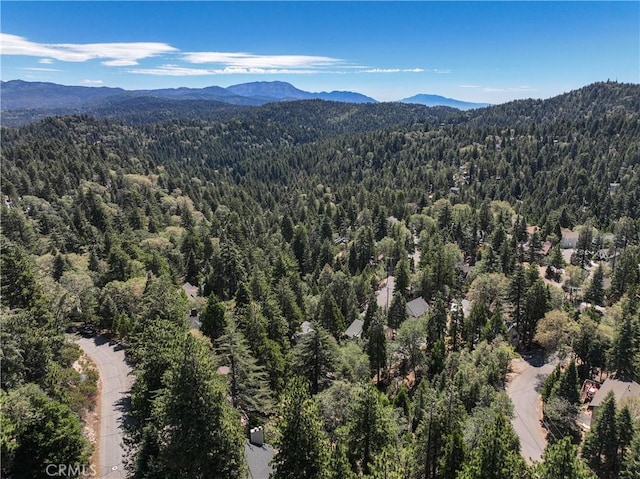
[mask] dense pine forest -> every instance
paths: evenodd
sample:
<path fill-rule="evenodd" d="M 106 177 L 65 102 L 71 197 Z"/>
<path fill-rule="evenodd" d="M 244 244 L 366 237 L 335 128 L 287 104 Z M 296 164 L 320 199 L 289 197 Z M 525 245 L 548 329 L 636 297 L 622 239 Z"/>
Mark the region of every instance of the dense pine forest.
<path fill-rule="evenodd" d="M 581 391 L 584 380 L 640 381 L 640 86 L 606 81 L 547 100 L 527 100 L 471 111 L 397 104 L 354 105 L 312 100 L 236 108 L 189 100 L 173 111 L 169 103 L 140 101 L 85 115 L 48 117 L 16 128 L 1 127 L 1 193 L 2 477 L 41 478 L 47 463 L 87 464 L 93 451 L 82 422 L 97 396 L 97 376 L 67 332 L 80 327 L 101 332 L 122 345 L 135 376 L 126 439 L 130 478 L 247 478 L 244 446 L 249 429 L 261 425 L 274 452 L 272 478 L 466 478 L 640 478 L 640 398 L 607 397 L 583 431 L 577 418 L 586 407 Z M 512 359 L 539 349 L 558 366 L 540 386 L 548 444 L 541 461 L 531 464 L 520 453 L 520 441 L 510 422 L 515 412 L 505 389 Z M 196 295 L 185 294 L 185 283 L 197 287 Z"/>

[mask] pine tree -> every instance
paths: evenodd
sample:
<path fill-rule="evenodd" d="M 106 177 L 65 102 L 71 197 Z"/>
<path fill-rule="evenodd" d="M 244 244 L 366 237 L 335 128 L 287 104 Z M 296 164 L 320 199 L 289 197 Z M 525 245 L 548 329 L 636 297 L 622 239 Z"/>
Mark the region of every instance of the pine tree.
<path fill-rule="evenodd" d="M 319 324 L 315 323 L 312 330 L 304 336 L 300 342 L 296 345 L 293 351 L 293 356 L 292 365 L 295 374 L 305 377 L 309 382 L 311 389 L 311 394 L 314 395 L 329 386 L 334 376 L 336 368 L 337 346 L 335 339 L 323 328 Z"/>
<path fill-rule="evenodd" d="M 180 358 L 164 376 L 163 381 L 165 387 L 154 401 L 152 414 L 150 422 L 153 426 L 154 442 L 158 448 L 156 457 L 149 458 L 146 462 L 147 471 L 138 470 L 137 474 L 145 477 L 145 472 L 152 477 L 173 477 L 208 478 L 212 477 L 239 478 L 247 477 L 244 449 L 244 437 L 238 415 L 227 401 L 227 392 L 221 378 L 216 374 L 211 353 L 206 342 L 187 333 L 184 338 Z"/>
<path fill-rule="evenodd" d="M 407 316 L 406 309 L 406 300 L 404 296 L 400 293 L 396 291 L 393 295 L 393 297 L 388 313 L 388 323 L 390 327 L 396 329 L 400 327 L 402 323 L 406 320 Z"/>
<path fill-rule="evenodd" d="M 368 301 L 367 305 L 367 309 L 364 317 L 363 324 L 363 335 L 367 337 L 370 326 L 374 319 L 378 308 L 377 302 L 377 298 L 374 291 L 371 291 Z"/>
<path fill-rule="evenodd" d="M 440 460 L 442 456 L 446 438 L 446 427 L 448 420 L 441 402 L 438 397 L 432 395 L 418 427 L 416 431 L 415 464 L 414 466 L 416 479 L 433 479 L 437 477 Z"/>
<path fill-rule="evenodd" d="M 508 297 L 513 307 L 513 319 L 516 325 L 516 327 L 520 332 L 522 325 L 522 319 L 524 315 L 524 311 L 526 288 L 527 288 L 524 270 L 521 265 L 516 265 L 509 287 Z"/>
<path fill-rule="evenodd" d="M 454 429 L 448 434 L 440 462 L 439 471 L 439 477 L 442 479 L 456 479 L 460 470 L 462 469 L 465 459 L 465 446 L 462 434 L 458 427 L 454 427 Z"/>
<path fill-rule="evenodd" d="M 330 452 L 326 436 L 322 427 L 322 422 L 319 416 L 317 404 L 309 396 L 306 380 L 302 378 L 294 378 L 290 383 L 283 396 L 281 407 L 281 415 L 277 425 L 280 435 L 275 445 L 277 452 L 272 462 L 274 470 L 270 478 L 275 479 L 322 479 L 329 478 L 329 470 Z"/>
<path fill-rule="evenodd" d="M 213 292 L 209 297 L 206 305 L 200 314 L 201 328 L 202 333 L 214 341 L 223 334 L 226 326 L 226 308 L 223 302 L 219 301 L 216 295 Z"/>
<path fill-rule="evenodd" d="M 640 479 L 640 431 L 635 431 L 634 437 L 631 442 L 628 453 L 624 457 L 620 475 L 620 479 Z"/>
<path fill-rule="evenodd" d="M 640 328 L 637 321 L 634 321 L 631 314 L 625 314 L 619 329 L 610 348 L 607 362 L 611 371 L 615 371 L 616 378 L 621 379 L 633 379 L 637 377 L 637 373 L 634 362 L 638 351 L 638 340 L 633 338 L 639 338 Z"/>
<path fill-rule="evenodd" d="M 347 425 L 348 449 L 349 458 L 354 469 L 359 470 L 364 474 L 368 474 L 375 458 L 393 438 L 394 431 L 390 416 L 390 409 L 387 404 L 386 398 L 378 391 L 373 383 L 369 382 L 360 386 L 359 391 L 354 393 L 355 400 L 350 411 Z"/>
<path fill-rule="evenodd" d="M 462 479 L 516 479 L 522 477 L 527 469 L 519 452 L 519 440 L 512 427 L 501 413 L 497 413 L 494 419 L 485 426 L 475 448 L 471 451 L 469 460 L 464 466 L 458 477 Z"/>
<path fill-rule="evenodd" d="M 536 469 L 536 473 L 534 477 L 538 479 L 591 479 L 592 475 L 578 454 L 578 447 L 572 443 L 571 437 L 565 437 L 556 442 L 548 445 L 544 452 L 542 461 Z"/>
<path fill-rule="evenodd" d="M 591 283 L 585 295 L 585 299 L 597 305 L 601 305 L 604 298 L 604 291 L 603 286 L 604 276 L 604 272 L 602 264 L 600 264 L 594 273 L 592 278 Z"/>
<path fill-rule="evenodd" d="M 409 263 L 405 255 L 396 263 L 395 272 L 395 286 L 396 290 L 401 294 L 406 297 L 407 291 L 410 284 L 410 276 Z"/>
<path fill-rule="evenodd" d="M 367 353 L 369 357 L 372 373 L 377 375 L 378 382 L 380 379 L 381 369 L 386 366 L 387 346 L 386 341 L 386 337 L 382 315 L 378 312 L 369 330 L 369 339 L 367 343 Z"/>
<path fill-rule="evenodd" d="M 558 396 L 562 397 L 572 404 L 578 404 L 580 401 L 579 384 L 579 380 L 575 361 L 572 360 L 567 366 L 565 370 L 562 374 L 559 383 Z"/>
<path fill-rule="evenodd" d="M 613 392 L 610 392 L 598 408 L 594 415 L 590 429 L 585 439 L 582 450 L 582 456 L 593 471 L 600 479 L 612 479 L 617 477 L 619 465 L 618 456 L 618 435 L 616 419 L 616 401 Z"/>
<path fill-rule="evenodd" d="M 234 321 L 230 320 L 224 331 L 225 334 L 218 338 L 216 351 L 219 364 L 228 368 L 227 378 L 229 389 L 229 393 L 233 406 L 248 416 L 252 421 L 259 417 L 264 417 L 274 410 L 274 404 L 268 382 L 268 377 L 262 366 L 258 365 L 250 350 L 244 335 L 236 326 Z"/>
<path fill-rule="evenodd" d="M 326 289 L 321 295 L 316 314 L 316 319 L 318 323 L 335 337 L 338 337 L 345 329 L 345 322 L 344 317 L 337 303 L 335 298 L 330 289 Z"/>

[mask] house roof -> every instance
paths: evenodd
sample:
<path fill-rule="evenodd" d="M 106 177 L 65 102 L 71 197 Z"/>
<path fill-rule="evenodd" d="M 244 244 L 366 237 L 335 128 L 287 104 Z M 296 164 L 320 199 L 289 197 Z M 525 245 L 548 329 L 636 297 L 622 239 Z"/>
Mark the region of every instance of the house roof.
<path fill-rule="evenodd" d="M 198 297 L 198 288 L 199 287 L 191 285 L 189 282 L 185 282 L 182 287 L 185 292 L 186 293 L 188 298 L 194 298 Z"/>
<path fill-rule="evenodd" d="M 315 330 L 312 326 L 312 323 L 308 321 L 305 321 L 301 323 L 300 330 L 301 335 L 305 335 Z"/>
<path fill-rule="evenodd" d="M 613 391 L 618 404 L 621 400 L 627 397 L 636 397 L 640 398 L 640 384 L 633 381 L 629 382 L 607 378 L 595 394 L 589 405 L 591 407 L 599 407 L 609 392 Z"/>
<path fill-rule="evenodd" d="M 406 311 L 408 315 L 416 318 L 424 315 L 429 312 L 430 307 L 428 303 L 421 297 L 419 297 L 411 301 L 406 304 Z"/>
<path fill-rule="evenodd" d="M 360 338 L 362 334 L 363 329 L 364 321 L 360 319 L 355 319 L 347 329 L 344 333 L 344 335 L 351 339 L 356 338 Z"/>
<path fill-rule="evenodd" d="M 472 302 L 466 299 L 462 299 L 461 303 L 462 305 L 463 313 L 464 317 L 468 317 L 470 315 L 472 307 Z"/>
<path fill-rule="evenodd" d="M 562 229 L 561 231 L 563 240 L 564 239 L 575 239 L 579 238 L 579 232 L 570 230 L 568 229 Z"/>
<path fill-rule="evenodd" d="M 261 446 L 253 445 L 248 440 L 245 444 L 245 454 L 246 460 L 249 470 L 249 479 L 269 479 L 272 469 L 269 463 L 274 456 L 274 450 L 269 445 L 265 444 Z"/>
<path fill-rule="evenodd" d="M 549 241 L 545 241 L 542 246 L 541 253 L 546 256 L 549 252 L 553 246 L 551 242 Z"/>

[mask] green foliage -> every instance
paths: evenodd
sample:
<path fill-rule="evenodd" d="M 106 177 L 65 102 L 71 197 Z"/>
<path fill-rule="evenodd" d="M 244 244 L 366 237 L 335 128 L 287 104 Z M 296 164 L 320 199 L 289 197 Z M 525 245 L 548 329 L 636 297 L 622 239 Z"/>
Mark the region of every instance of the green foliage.
<path fill-rule="evenodd" d="M 227 378 L 229 393 L 233 406 L 247 416 L 252 424 L 258 419 L 264 418 L 274 410 L 274 403 L 268 383 L 268 377 L 263 367 L 258 365 L 250 350 L 242 332 L 236 326 L 235 321 L 230 321 L 226 326 L 223 335 L 216 340 L 216 351 L 219 365 L 228 368 Z"/>
<path fill-rule="evenodd" d="M 78 417 L 65 405 L 48 397 L 39 387 L 32 383 L 13 390 L 9 393 L 0 392 L 2 403 L 0 418 L 2 433 L 2 473 L 8 477 L 40 478 L 45 475 L 45 468 L 50 464 L 67 464 L 80 465 L 87 464 L 91 447 L 83 435 L 83 427 Z"/>
<path fill-rule="evenodd" d="M 593 472 L 601 479 L 611 479 L 618 477 L 633 436 L 633 426 L 630 419 L 629 411 L 624 409 L 619 414 L 617 411 L 615 395 L 611 391 L 600 405 L 593 418 L 591 428 L 586 437 L 582 449 L 582 456 Z"/>
<path fill-rule="evenodd" d="M 496 414 L 484 428 L 476 446 L 470 451 L 470 459 L 464 466 L 459 476 L 462 479 L 480 478 L 485 479 L 521 478 L 527 469 L 523 459 L 519 453 L 519 441 L 511 426 L 502 414 Z"/>
<path fill-rule="evenodd" d="M 575 479 L 589 479 L 593 477 L 591 473 L 579 456 L 578 453 L 578 447 L 571 443 L 571 438 L 566 437 L 556 442 L 549 445 L 544 452 L 542 462 L 535 468 L 534 477 L 537 479 L 554 479 L 558 478 Z"/>
<path fill-rule="evenodd" d="M 226 314 L 226 308 L 223 302 L 219 301 L 215 294 L 209 296 L 206 306 L 203 309 L 200 315 L 201 327 L 203 334 L 210 338 L 212 341 L 218 339 L 223 333 L 227 325 Z"/>
<path fill-rule="evenodd" d="M 406 459 L 421 454 L 436 461 L 428 466 L 429 475 L 477 477 L 485 467 L 501 465 L 508 477 L 519 467 L 509 451 L 498 458 L 490 449 L 510 442 L 489 421 L 497 411 L 510 414 L 503 390 L 509 355 L 500 343 L 505 316 L 514 321 L 527 348 L 550 316 L 551 296 L 534 267 L 524 270 L 519 261 L 540 261 L 539 242 L 560 240 L 560 228 L 583 225 L 577 261 L 586 265 L 595 246 L 611 251 L 611 288 L 605 297 L 614 313 L 601 318 L 591 312 L 546 328 L 549 350 L 572 347 L 583 378 L 605 367 L 620 377 L 635 377 L 639 360 L 636 288 L 640 285 L 638 231 L 640 176 L 635 168 L 640 127 L 637 105 L 638 86 L 608 82 L 593 85 L 549 101 L 524 101 L 468 113 L 390 104 L 362 106 L 324 102 L 291 102 L 224 111 L 178 106 L 171 111 L 143 110 L 139 100 L 109 114 L 129 122 L 100 121 L 87 117 L 51 117 L 23 128 L 2 129 L 2 190 L 14 203 L 2 207 L 2 388 L 9 393 L 36 382 L 51 399 L 82 409 L 91 394 L 68 367 L 72 356 L 61 333 L 71 318 L 96 324 L 124 338 L 136 379 L 132 394 L 132 423 L 127 439 L 136 453 L 137 477 L 199 475 L 205 463 L 210 477 L 240 475 L 236 413 L 217 401 L 226 395 L 252 422 L 262 422 L 271 411 L 266 398 L 282 393 L 290 372 L 300 367 L 317 387 L 320 419 L 310 422 L 330 435 L 335 466 L 327 474 L 348 478 L 368 468 L 371 477 L 404 477 L 413 472 Z M 437 446 L 386 433 L 364 460 L 364 437 L 376 437 L 372 430 L 350 442 L 363 390 L 352 385 L 384 370 L 384 384 L 412 383 L 407 399 L 400 393 L 397 406 L 428 439 L 430 405 L 445 401 L 451 425 L 437 416 L 432 425 L 444 424 Z M 188 347 L 197 359 L 184 358 L 187 302 L 176 286 L 187 280 L 200 285 L 206 296 L 216 295 L 202 313 L 204 333 L 213 339 L 228 331 L 217 351 L 241 379 L 227 393 L 202 345 Z M 398 330 L 396 339 L 388 340 L 373 291 L 394 259 L 398 295 L 420 293 L 434 308 L 428 320 L 405 321 L 404 303 L 394 298 L 388 324 Z M 340 345 L 334 367 L 332 338 L 302 354 L 304 344 L 291 348 L 290 339 L 307 316 L 316 320 L 337 339 L 368 303 L 363 340 Z M 554 374 L 545 390 L 545 420 L 569 435 L 576 389 L 568 372 Z M 449 314 L 448 305 L 467 291 L 475 310 L 464 322 L 461 311 Z M 599 268 L 590 283 L 586 299 L 603 304 L 605 298 Z M 618 447 L 620 474 L 633 474 L 633 447 Z M 586 272 L 570 265 L 568 286 L 581 286 Z M 519 247 L 529 224 L 537 225 L 528 254 Z M 208 450 L 228 454 L 233 471 L 226 472 Z M 565 266 L 557 243 L 548 261 L 556 270 Z M 406 255 L 414 251 L 413 233 L 418 236 L 419 264 L 412 266 Z M 217 423 L 230 434 L 228 443 L 211 438 Z M 326 355 L 324 372 L 316 376 L 308 366 Z M 208 424 L 196 424 L 195 413 L 208 415 Z M 604 242 L 593 228 L 616 235 Z M 491 428 L 496 440 L 481 439 Z M 182 420 L 178 409 L 194 410 Z M 196 392 L 207 401 L 193 405 Z M 621 185 L 614 193 L 608 190 L 612 181 Z M 196 452 L 181 451 L 192 443 Z"/>
<path fill-rule="evenodd" d="M 196 478 L 215 477 L 242 478 L 246 476 L 246 466 L 244 456 L 244 437 L 238 416 L 226 400 L 227 391 L 221 379 L 216 373 L 209 347 L 206 342 L 188 334 L 182 338 L 177 361 L 163 374 L 162 383 L 163 388 L 153 401 L 150 419 L 144 429 L 142 444 L 137 456 L 135 477 L 191 477 Z M 144 447 L 153 444 L 154 448 Z"/>
<path fill-rule="evenodd" d="M 368 382 L 361 385 L 354 393 L 354 398 L 346 427 L 349 459 L 354 470 L 368 474 L 377 455 L 382 452 L 385 447 L 390 444 L 395 433 L 394 426 L 391 420 L 391 411 L 385 396 L 378 391 L 373 383 Z"/>
<path fill-rule="evenodd" d="M 314 395 L 328 387 L 335 376 L 337 356 L 337 345 L 335 339 L 328 334 L 320 325 L 314 323 L 311 331 L 303 336 L 293 350 L 293 356 L 292 363 L 294 374 L 304 377 L 309 381 L 311 394 Z"/>
<path fill-rule="evenodd" d="M 326 436 L 323 430 L 316 403 L 309 396 L 306 380 L 299 378 L 293 378 L 283 395 L 281 407 L 281 414 L 278 426 L 280 437 L 276 445 L 278 451 L 273 460 L 274 473 L 270 476 L 274 479 L 296 479 L 300 478 L 319 479 L 331 477 L 329 470 L 330 452 Z"/>

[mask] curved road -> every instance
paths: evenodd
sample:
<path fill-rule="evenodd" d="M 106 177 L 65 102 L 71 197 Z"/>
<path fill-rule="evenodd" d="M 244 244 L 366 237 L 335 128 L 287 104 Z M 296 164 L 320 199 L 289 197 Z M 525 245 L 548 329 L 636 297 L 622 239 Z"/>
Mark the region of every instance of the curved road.
<path fill-rule="evenodd" d="M 539 462 L 547 443 L 544 430 L 541 425 L 542 414 L 539 390 L 545 378 L 554 370 L 556 360 L 546 364 L 541 351 L 536 353 L 523 355 L 523 359 L 513 359 L 512 368 L 515 374 L 506 387 L 506 391 L 514 407 L 514 416 L 512 424 L 520 439 L 521 453 L 528 462 Z"/>
<path fill-rule="evenodd" d="M 76 337 L 75 340 L 85 353 L 96 365 L 99 371 L 102 385 L 101 392 L 101 404 L 99 446 L 99 466 L 96 477 L 118 479 L 128 477 L 124 468 L 123 425 L 128 407 L 129 393 L 133 380 L 131 370 L 124 360 L 124 350 L 116 345 L 110 345 L 108 339 L 103 336 L 90 337 L 92 338 Z"/>

